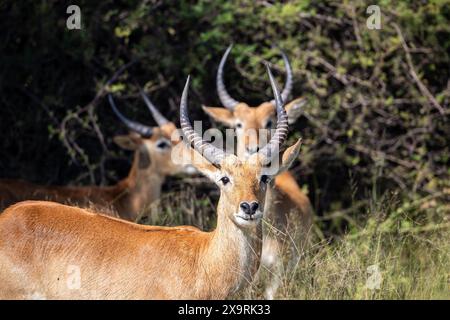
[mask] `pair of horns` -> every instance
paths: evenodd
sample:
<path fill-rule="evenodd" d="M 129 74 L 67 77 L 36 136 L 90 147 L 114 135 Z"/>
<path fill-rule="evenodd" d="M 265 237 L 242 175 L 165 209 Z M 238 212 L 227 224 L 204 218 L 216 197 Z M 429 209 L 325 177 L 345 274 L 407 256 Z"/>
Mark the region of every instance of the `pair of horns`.
<path fill-rule="evenodd" d="M 224 107 L 228 109 L 233 110 L 234 108 L 239 102 L 231 97 L 228 93 L 225 86 L 224 81 L 223 75 L 224 71 L 224 67 L 228 56 L 234 44 L 231 44 L 227 49 L 224 54 L 220 62 L 217 74 L 216 81 L 217 90 L 220 100 Z M 286 74 L 286 82 L 281 95 L 282 100 L 286 101 L 288 97 L 292 90 L 293 84 L 293 74 L 291 66 L 287 56 L 284 51 L 280 49 L 281 54 L 284 62 Z M 275 103 L 276 101 L 271 100 Z"/>
<path fill-rule="evenodd" d="M 197 151 L 205 157 L 208 161 L 217 166 L 219 165 L 226 155 L 224 151 L 203 140 L 199 134 L 193 130 L 187 111 L 187 103 L 190 78 L 189 76 L 184 88 L 180 104 L 180 122 L 181 128 L 190 145 Z M 277 113 L 277 125 L 276 130 L 269 143 L 257 153 L 262 156 L 265 161 L 270 161 L 275 154 L 277 154 L 280 147 L 284 142 L 287 136 L 288 128 L 288 118 L 283 103 L 283 98 L 280 94 L 271 71 L 268 65 L 266 66 L 274 96 Z"/>
<path fill-rule="evenodd" d="M 119 111 L 117 107 L 111 94 L 109 94 L 108 99 L 112 109 L 118 118 L 127 126 L 129 130 L 133 131 L 139 134 L 145 138 L 151 138 L 153 131 L 152 127 L 145 125 L 135 121 L 133 121 L 127 118 L 121 113 Z M 140 89 L 140 94 L 151 113 L 158 126 L 162 126 L 170 122 L 162 115 L 142 89 Z"/>

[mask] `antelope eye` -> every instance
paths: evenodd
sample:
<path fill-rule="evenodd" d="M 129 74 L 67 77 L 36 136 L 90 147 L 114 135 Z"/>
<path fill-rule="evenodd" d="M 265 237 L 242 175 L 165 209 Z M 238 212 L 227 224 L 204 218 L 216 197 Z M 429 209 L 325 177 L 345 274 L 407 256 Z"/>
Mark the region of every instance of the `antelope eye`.
<path fill-rule="evenodd" d="M 225 185 L 229 183 L 230 181 L 230 179 L 226 176 L 223 177 L 219 180 Z"/>
<path fill-rule="evenodd" d="M 272 126 L 272 120 L 269 120 L 266 122 L 266 126 L 264 127 L 268 128 L 271 128 Z"/>
<path fill-rule="evenodd" d="M 170 148 L 170 144 L 167 141 L 161 140 L 157 143 L 156 147 L 160 149 L 165 149 Z"/>
<path fill-rule="evenodd" d="M 266 175 L 262 175 L 261 178 L 261 182 L 265 184 L 267 184 L 269 181 L 269 177 Z"/>
<path fill-rule="evenodd" d="M 238 128 L 242 128 L 242 123 L 237 123 L 236 126 Z"/>

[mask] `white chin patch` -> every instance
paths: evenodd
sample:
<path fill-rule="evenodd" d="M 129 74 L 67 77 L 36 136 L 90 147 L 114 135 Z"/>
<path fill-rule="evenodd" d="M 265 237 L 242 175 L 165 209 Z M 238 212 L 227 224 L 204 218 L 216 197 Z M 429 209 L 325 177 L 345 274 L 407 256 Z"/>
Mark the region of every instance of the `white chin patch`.
<path fill-rule="evenodd" d="M 234 214 L 235 220 L 238 225 L 245 226 L 253 226 L 258 223 L 259 223 L 262 217 L 262 212 L 258 210 L 254 215 L 249 215 L 242 212 L 237 212 L 239 213 Z"/>

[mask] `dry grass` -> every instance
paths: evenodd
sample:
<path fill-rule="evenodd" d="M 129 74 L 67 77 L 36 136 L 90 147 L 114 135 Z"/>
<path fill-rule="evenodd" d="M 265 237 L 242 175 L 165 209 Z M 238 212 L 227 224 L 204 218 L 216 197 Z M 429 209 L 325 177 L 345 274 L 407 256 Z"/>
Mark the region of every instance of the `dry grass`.
<path fill-rule="evenodd" d="M 283 272 L 277 298 L 282 299 L 450 299 L 450 228 L 448 194 L 443 193 L 416 199 L 415 201 L 397 200 L 385 197 L 369 200 L 367 205 L 362 208 L 364 212 L 350 219 L 354 224 L 349 223 L 345 234 L 325 238 L 322 236 L 324 227 L 319 218 L 315 225 L 313 245 L 301 253 L 299 262 L 293 270 Z M 210 200 L 206 194 L 199 196 L 195 186 L 164 195 L 159 203 L 153 206 L 149 211 L 151 215 L 147 222 L 167 225 L 190 224 L 209 230 L 215 224 L 214 209 L 215 199 Z M 263 269 L 258 282 L 253 283 L 248 289 L 233 298 L 252 299 L 263 299 L 263 282 L 267 274 Z"/>
<path fill-rule="evenodd" d="M 358 238 L 346 236 L 332 243 L 319 242 L 302 255 L 302 260 L 293 273 L 284 274 L 282 280 L 283 284 L 279 292 L 279 298 L 284 299 L 450 299 L 450 284 L 450 233 L 447 229 L 421 234 L 410 234 L 400 235 L 376 231 L 368 235 Z M 261 298 L 261 291 L 257 286 L 251 289 L 248 298 Z"/>

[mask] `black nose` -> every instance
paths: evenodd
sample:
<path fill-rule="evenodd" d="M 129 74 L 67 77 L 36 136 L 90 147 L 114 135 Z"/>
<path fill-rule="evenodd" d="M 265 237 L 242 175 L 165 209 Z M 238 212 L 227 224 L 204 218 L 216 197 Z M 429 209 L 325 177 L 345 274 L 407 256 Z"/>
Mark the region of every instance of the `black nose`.
<path fill-rule="evenodd" d="M 255 214 L 259 206 L 260 205 L 256 202 L 252 202 L 250 205 L 248 202 L 241 202 L 240 205 L 240 207 L 244 213 L 251 215 Z"/>

